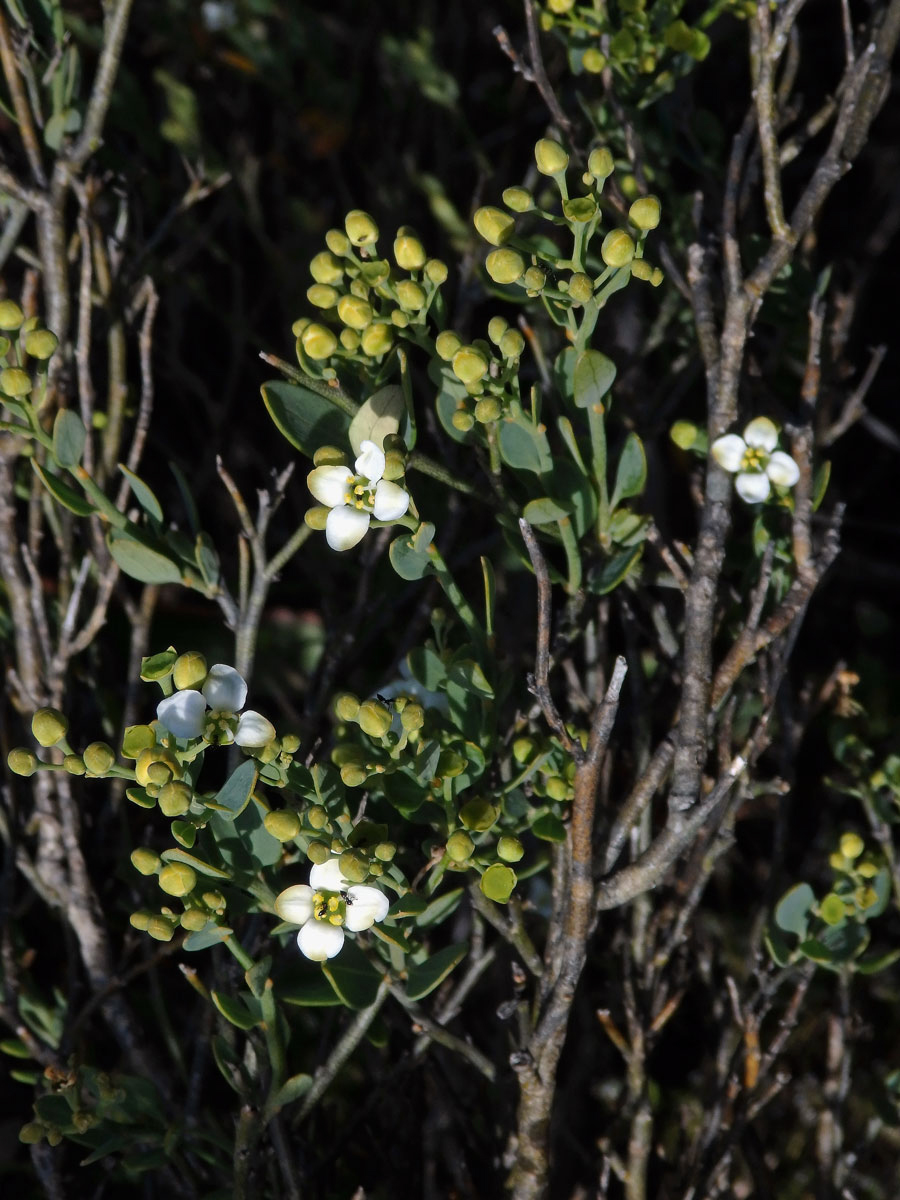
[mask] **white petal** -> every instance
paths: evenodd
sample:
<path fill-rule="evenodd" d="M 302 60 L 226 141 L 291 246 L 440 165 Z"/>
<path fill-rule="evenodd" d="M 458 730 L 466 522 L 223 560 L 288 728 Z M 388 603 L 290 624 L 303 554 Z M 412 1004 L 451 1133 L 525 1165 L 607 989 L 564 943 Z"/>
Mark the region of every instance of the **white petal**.
<path fill-rule="evenodd" d="M 747 446 L 743 439 L 738 434 L 729 434 L 717 439 L 712 444 L 710 452 L 717 463 L 726 471 L 735 472 L 740 469 Z"/>
<path fill-rule="evenodd" d="M 381 480 L 385 467 L 385 456 L 382 450 L 373 442 L 369 440 L 365 440 L 360 443 L 361 452 L 355 462 L 355 468 L 357 475 L 361 476 L 371 483 Z"/>
<path fill-rule="evenodd" d="M 334 957 L 340 952 L 344 941 L 344 933 L 341 927 L 315 920 L 309 920 L 303 926 L 297 936 L 298 945 L 302 953 L 308 958 L 314 961 L 323 961 Z"/>
<path fill-rule="evenodd" d="M 274 904 L 275 910 L 282 920 L 298 925 L 302 925 L 311 919 L 313 912 L 313 889 L 305 884 L 297 884 L 289 887 L 280 893 L 276 898 Z"/>
<path fill-rule="evenodd" d="M 252 748 L 263 747 L 274 739 L 276 732 L 274 726 L 262 715 L 252 710 L 247 710 L 241 715 L 235 735 L 234 740 L 238 746 Z"/>
<path fill-rule="evenodd" d="M 738 474 L 735 483 L 736 490 L 743 500 L 748 503 L 758 503 L 764 501 L 769 496 L 771 488 L 767 475 L 761 472 L 757 473 L 747 473 Z"/>
<path fill-rule="evenodd" d="M 767 417 L 759 417 L 750 422 L 744 430 L 744 439 L 748 446 L 765 449 L 772 452 L 777 444 L 778 436 L 778 430 L 774 423 Z"/>
<path fill-rule="evenodd" d="M 387 914 L 389 907 L 389 900 L 386 894 L 376 888 L 362 885 L 353 885 L 347 889 L 346 928 L 353 932 L 358 932 L 369 928 L 373 923 L 382 921 Z"/>
<path fill-rule="evenodd" d="M 327 507 L 332 508 L 345 502 L 347 492 L 353 481 L 353 475 L 346 466 L 331 465 L 318 467 L 307 475 L 307 485 L 314 498 Z"/>
<path fill-rule="evenodd" d="M 238 712 L 243 708 L 247 694 L 247 684 L 238 671 L 229 665 L 217 664 L 212 666 L 202 687 L 202 692 L 210 708 L 215 711 Z"/>
<path fill-rule="evenodd" d="M 792 487 L 799 479 L 799 468 L 797 463 L 787 454 L 781 451 L 775 451 L 771 456 L 766 468 L 766 473 L 771 481 L 779 486 Z"/>
<path fill-rule="evenodd" d="M 341 891 L 347 886 L 347 882 L 341 873 L 338 856 L 333 856 L 325 862 L 313 865 L 310 872 L 310 884 L 313 889 L 335 892 Z"/>
<path fill-rule="evenodd" d="M 177 692 L 161 701 L 157 708 L 157 718 L 175 738 L 194 738 L 201 734 L 204 726 L 207 704 L 201 692 L 191 689 Z"/>
<path fill-rule="evenodd" d="M 325 530 L 327 543 L 333 550 L 342 551 L 352 548 L 360 542 L 368 529 L 371 515 L 366 511 L 354 508 L 348 505 L 340 505 L 333 508 L 327 517 Z"/>
<path fill-rule="evenodd" d="M 409 494 L 402 488 L 393 482 L 381 480 L 376 487 L 373 506 L 373 514 L 378 520 L 387 521 L 395 520 L 404 515 L 408 509 L 410 498 Z"/>

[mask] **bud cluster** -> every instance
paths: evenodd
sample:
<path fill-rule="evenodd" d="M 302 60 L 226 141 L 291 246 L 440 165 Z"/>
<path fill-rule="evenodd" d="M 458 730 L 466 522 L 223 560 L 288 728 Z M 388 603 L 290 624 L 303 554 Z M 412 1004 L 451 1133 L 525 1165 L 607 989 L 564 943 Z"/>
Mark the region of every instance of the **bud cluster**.
<path fill-rule="evenodd" d="M 477 423 L 487 425 L 500 419 L 508 410 L 510 403 L 519 400 L 518 366 L 525 344 L 524 337 L 517 329 L 511 328 L 503 316 L 495 316 L 488 324 L 488 340 L 480 339 L 465 345 L 459 336 L 451 330 L 445 330 L 436 337 L 435 347 L 438 357 L 447 363 L 455 379 L 464 385 L 468 399 L 460 399 L 452 420 L 454 426 L 462 432 L 470 430 Z"/>
<path fill-rule="evenodd" d="M 27 369 L 31 359 L 39 376 L 45 374 L 50 360 L 58 348 L 58 339 L 52 332 L 44 328 L 38 316 L 26 318 L 22 308 L 14 301 L 8 298 L 0 300 L 0 402 L 22 402 L 33 392 L 34 380 Z"/>

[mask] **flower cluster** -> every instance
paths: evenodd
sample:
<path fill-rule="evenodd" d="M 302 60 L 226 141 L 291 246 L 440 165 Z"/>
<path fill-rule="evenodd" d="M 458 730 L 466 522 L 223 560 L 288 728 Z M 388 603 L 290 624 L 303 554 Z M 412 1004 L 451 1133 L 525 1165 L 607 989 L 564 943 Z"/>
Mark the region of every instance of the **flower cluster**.
<path fill-rule="evenodd" d="M 227 745 L 234 743 L 246 749 L 262 748 L 275 738 L 275 729 L 267 719 L 253 710 L 242 711 L 247 695 L 247 683 L 235 668 L 221 663 L 210 668 L 200 688 L 185 688 L 162 700 L 157 708 L 157 719 L 176 738 L 190 739 L 201 737 L 210 744 Z"/>
<path fill-rule="evenodd" d="M 736 475 L 735 488 L 746 503 L 761 503 L 769 497 L 773 483 L 778 488 L 791 488 L 799 478 L 799 466 L 788 454 L 776 449 L 778 442 L 778 429 L 768 417 L 759 417 L 750 422 L 745 428 L 743 437 L 736 434 L 729 434 L 719 438 L 711 445 L 710 452 L 717 463 L 725 470 Z"/>
<path fill-rule="evenodd" d="M 307 477 L 308 489 L 320 503 L 330 510 L 325 523 L 326 540 L 331 548 L 340 551 L 350 549 L 361 541 L 368 529 L 371 518 L 386 522 L 396 521 L 408 511 L 410 496 L 401 486 L 383 478 L 386 464 L 385 452 L 372 441 L 363 440 L 352 471 L 346 465 L 325 465 L 316 467 Z"/>
<path fill-rule="evenodd" d="M 328 861 L 312 866 L 309 885 L 295 884 L 281 892 L 275 901 L 276 912 L 284 921 L 301 926 L 296 940 L 301 952 L 312 961 L 324 961 L 337 955 L 343 946 L 345 929 L 359 933 L 388 916 L 389 898 L 377 888 L 352 883 L 342 875 L 339 857 L 332 857 Z"/>

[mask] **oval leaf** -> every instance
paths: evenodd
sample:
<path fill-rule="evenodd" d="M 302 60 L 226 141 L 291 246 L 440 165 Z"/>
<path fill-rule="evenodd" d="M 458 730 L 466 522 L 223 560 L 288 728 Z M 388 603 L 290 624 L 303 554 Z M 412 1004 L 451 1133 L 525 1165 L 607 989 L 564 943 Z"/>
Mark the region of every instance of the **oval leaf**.
<path fill-rule="evenodd" d="M 413 1001 L 421 999 L 437 988 L 467 954 L 468 946 L 462 943 L 449 946 L 439 951 L 422 963 L 409 967 L 406 991 L 408 999 Z"/>
<path fill-rule="evenodd" d="M 551 470 L 553 465 L 549 444 L 544 428 L 535 424 L 522 413 L 514 417 L 503 420 L 499 427 L 499 443 L 501 456 L 507 465 L 516 469 L 525 470 L 540 474 Z"/>
<path fill-rule="evenodd" d="M 640 494 L 645 487 L 647 475 L 646 457 L 641 440 L 635 433 L 630 433 L 627 438 L 619 460 L 613 493 L 610 503 L 611 509 L 615 509 L 620 501 Z"/>
<path fill-rule="evenodd" d="M 396 385 L 391 385 L 381 389 L 365 401 L 350 423 L 348 433 L 349 439 L 355 454 L 360 454 L 362 440 L 369 440 L 382 449 L 385 437 L 398 433 L 400 428 L 400 423 L 406 412 L 406 406 L 402 389 Z"/>
<path fill-rule="evenodd" d="M 262 386 L 261 393 L 267 408 L 278 429 L 293 446 L 309 457 L 322 445 L 343 445 L 347 437 L 350 420 L 347 414 L 329 400 L 302 386 L 274 380 Z"/>
<path fill-rule="evenodd" d="M 432 559 L 423 549 L 418 549 L 417 544 L 423 546 L 429 544 L 422 539 L 414 538 L 408 533 L 404 533 L 391 543 L 389 553 L 391 563 L 396 573 L 402 578 L 409 581 L 418 580 L 433 571 Z M 434 526 L 430 526 L 433 536 Z"/>
<path fill-rule="evenodd" d="M 609 391 L 616 377 L 616 366 L 608 357 L 596 350 L 586 350 L 576 359 L 573 375 L 574 401 L 577 407 L 584 408 L 600 406 L 603 398 Z"/>
<path fill-rule="evenodd" d="M 53 429 L 53 454 L 59 464 L 64 467 L 73 467 L 80 462 L 86 441 L 86 431 L 80 415 L 71 409 L 60 409 L 55 419 Z"/>
<path fill-rule="evenodd" d="M 159 522 L 163 521 L 163 512 L 158 500 L 150 487 L 138 476 L 124 465 L 120 463 L 118 468 L 127 481 L 134 495 L 141 507 L 150 517 Z"/>
<path fill-rule="evenodd" d="M 561 504 L 549 497 L 542 497 L 529 502 L 523 510 L 523 517 L 531 525 L 549 524 L 566 518 L 569 514 L 569 510 Z"/>
<path fill-rule="evenodd" d="M 56 501 L 76 515 L 82 517 L 90 516 L 96 511 L 93 505 L 79 492 L 72 488 L 57 477 L 44 470 L 33 458 L 32 466 L 47 489 Z"/>
<path fill-rule="evenodd" d="M 815 895 L 810 885 L 804 882 L 794 886 L 782 897 L 775 909 L 774 918 L 776 926 L 786 932 L 792 933 L 801 938 L 805 938 L 811 908 L 815 901 Z"/>
<path fill-rule="evenodd" d="M 182 570 L 178 564 L 160 549 L 156 548 L 149 538 L 140 538 L 130 531 L 111 529 L 108 534 L 107 541 L 113 559 L 124 573 L 141 582 L 150 584 L 179 583 L 183 582 Z"/>

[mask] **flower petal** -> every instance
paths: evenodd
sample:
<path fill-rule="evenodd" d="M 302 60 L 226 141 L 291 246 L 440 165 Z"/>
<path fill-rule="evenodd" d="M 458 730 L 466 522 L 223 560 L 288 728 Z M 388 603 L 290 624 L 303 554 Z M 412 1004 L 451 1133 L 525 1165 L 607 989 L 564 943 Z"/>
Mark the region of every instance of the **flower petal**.
<path fill-rule="evenodd" d="M 767 499 L 771 490 L 768 476 L 762 472 L 754 473 L 738 473 L 735 483 L 736 490 L 743 500 L 748 503 L 759 503 Z"/>
<path fill-rule="evenodd" d="M 781 451 L 775 451 L 771 455 L 766 468 L 766 473 L 769 479 L 778 486 L 791 487 L 799 480 L 799 466 L 792 457 Z"/>
<path fill-rule="evenodd" d="M 297 941 L 301 952 L 308 958 L 314 961 L 323 961 L 334 957 L 340 952 L 344 941 L 344 933 L 341 927 L 315 920 L 308 920 L 298 932 Z"/>
<path fill-rule="evenodd" d="M 191 689 L 185 689 L 162 700 L 157 707 L 157 718 L 174 737 L 188 739 L 200 736 L 204 726 L 207 704 L 201 692 Z"/>
<path fill-rule="evenodd" d="M 229 665 L 217 664 L 211 667 L 201 690 L 210 708 L 215 711 L 238 712 L 243 708 L 247 694 L 247 684 L 238 671 Z"/>
<path fill-rule="evenodd" d="M 767 417 L 759 417 L 750 422 L 744 430 L 744 439 L 748 446 L 772 451 L 777 444 L 778 432 L 776 425 Z"/>
<path fill-rule="evenodd" d="M 241 715 L 235 735 L 234 740 L 238 746 L 250 748 L 259 748 L 266 745 L 275 738 L 276 732 L 274 726 L 264 716 L 252 710 L 247 710 Z"/>
<path fill-rule="evenodd" d="M 327 507 L 332 508 L 345 502 L 347 492 L 353 481 L 353 475 L 346 466 L 332 465 L 317 467 L 307 475 L 307 485 L 314 498 Z"/>
<path fill-rule="evenodd" d="M 357 475 L 361 476 L 371 483 L 375 483 L 382 479 L 385 467 L 385 454 L 373 441 L 365 440 L 360 443 L 361 452 L 355 462 L 355 468 Z"/>
<path fill-rule="evenodd" d="M 368 529 L 371 515 L 366 511 L 354 508 L 348 505 L 341 505 L 331 509 L 326 520 L 325 532 L 328 545 L 334 550 L 343 551 L 352 548 L 360 542 Z"/>
<path fill-rule="evenodd" d="M 358 932 L 367 929 L 376 922 L 382 921 L 388 913 L 389 900 L 386 894 L 376 888 L 362 885 L 352 885 L 347 890 L 347 905 L 345 923 L 348 930 Z"/>
<path fill-rule="evenodd" d="M 381 480 L 376 487 L 373 506 L 373 514 L 378 520 L 387 521 L 393 521 L 404 515 L 409 507 L 410 497 L 408 493 L 398 485 L 389 481 Z"/>
<path fill-rule="evenodd" d="M 717 439 L 712 444 L 710 452 L 717 463 L 725 470 L 729 472 L 735 472 L 740 469 L 747 446 L 743 439 L 738 434 L 729 434 Z"/>
<path fill-rule="evenodd" d="M 282 920 L 301 926 L 312 918 L 313 910 L 313 889 L 305 883 L 289 886 L 276 897 L 274 904 L 275 910 Z"/>
<path fill-rule="evenodd" d="M 315 864 L 310 870 L 310 884 L 313 889 L 319 889 L 332 892 L 340 892 L 347 886 L 347 882 L 341 873 L 338 856 L 334 856 L 320 864 Z"/>

